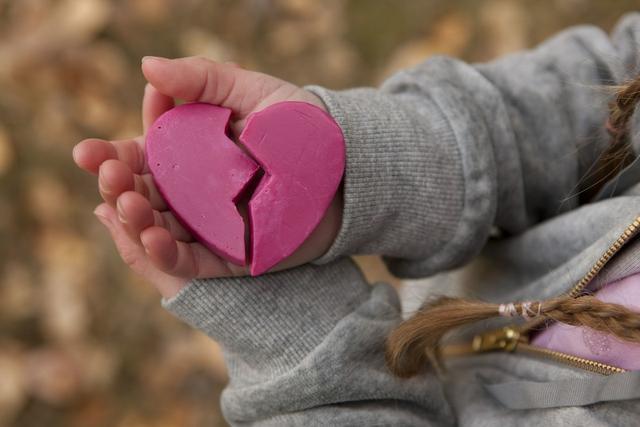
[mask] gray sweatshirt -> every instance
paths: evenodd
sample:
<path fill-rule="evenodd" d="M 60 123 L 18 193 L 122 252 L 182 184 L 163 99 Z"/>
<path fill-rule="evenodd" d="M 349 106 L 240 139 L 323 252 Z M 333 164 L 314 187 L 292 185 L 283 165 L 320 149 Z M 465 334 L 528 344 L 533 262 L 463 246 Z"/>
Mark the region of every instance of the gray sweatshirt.
<path fill-rule="evenodd" d="M 581 180 L 609 140 L 604 126 L 611 92 L 602 86 L 619 83 L 640 72 L 640 13 L 624 17 L 610 37 L 596 27 L 576 27 L 563 32 L 535 49 L 507 56 L 489 64 L 471 65 L 448 57 L 435 57 L 391 77 L 379 89 L 365 88 L 337 92 L 318 87 L 307 88 L 321 97 L 345 134 L 348 161 L 344 181 L 344 215 L 340 233 L 328 253 L 315 263 L 259 277 L 194 280 L 164 306 L 182 320 L 203 331 L 223 346 L 231 380 L 221 399 L 225 417 L 232 425 L 433 426 L 528 425 L 622 426 L 640 424 L 640 380 L 636 371 L 606 376 L 547 359 L 514 352 L 487 353 L 448 359 L 446 375 L 438 375 L 427 366 L 419 376 L 404 380 L 393 377 L 383 364 L 384 339 L 402 317 L 395 289 L 383 283 L 369 285 L 348 256 L 354 254 L 382 254 L 392 273 L 404 278 L 434 277 L 437 282 L 453 284 L 469 295 L 497 302 L 545 298 L 568 291 L 583 277 L 640 213 L 640 189 L 635 185 L 636 162 L 618 187 L 610 186 L 599 202 L 580 205 L 576 196 Z M 604 268 L 608 278 L 640 270 L 640 246 L 631 241 Z M 636 113 L 632 143 L 640 149 L 640 122 Z M 496 326 L 482 323 L 477 330 Z"/>

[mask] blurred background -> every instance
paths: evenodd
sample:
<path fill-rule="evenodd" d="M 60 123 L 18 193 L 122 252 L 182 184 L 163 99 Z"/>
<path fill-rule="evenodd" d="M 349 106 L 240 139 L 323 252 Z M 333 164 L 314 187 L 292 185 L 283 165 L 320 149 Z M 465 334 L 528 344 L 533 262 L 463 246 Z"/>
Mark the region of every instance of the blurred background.
<path fill-rule="evenodd" d="M 139 68 L 142 55 L 177 56 L 202 55 L 218 60 L 228 60 L 301 84 L 317 83 L 334 88 L 376 84 L 395 70 L 417 63 L 433 54 L 454 55 L 468 61 L 484 61 L 515 50 L 529 47 L 571 24 L 593 23 L 609 31 L 621 13 L 639 8 L 638 0 L 544 0 L 536 1 L 484 0 L 403 0 L 0 0 L 0 426 L 224 426 L 218 401 L 226 380 L 225 368 L 216 344 L 176 321 L 159 307 L 159 295 L 123 267 L 103 227 L 93 218 L 92 210 L 99 202 L 95 179 L 75 169 L 71 159 L 72 145 L 89 136 L 112 139 L 135 136 L 141 131 L 140 106 L 144 83 Z M 389 278 L 376 258 L 359 258 L 370 279 Z"/>

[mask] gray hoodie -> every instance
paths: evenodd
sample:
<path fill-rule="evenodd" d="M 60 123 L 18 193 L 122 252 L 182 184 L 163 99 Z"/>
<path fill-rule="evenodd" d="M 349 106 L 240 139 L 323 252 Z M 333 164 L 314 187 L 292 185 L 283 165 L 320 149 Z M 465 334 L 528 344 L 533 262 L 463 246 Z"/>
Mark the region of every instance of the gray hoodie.
<path fill-rule="evenodd" d="M 314 86 L 307 88 L 320 96 L 344 132 L 347 146 L 347 163 L 344 184 L 344 219 L 338 236 L 328 253 L 313 264 L 259 277 L 195 280 L 163 306 L 223 345 L 231 382 L 221 397 L 225 418 L 234 425 L 344 425 L 461 426 L 528 425 L 622 426 L 640 424 L 640 379 L 636 371 L 605 375 L 525 352 L 487 352 L 446 359 L 446 372 L 440 376 L 427 366 L 419 376 L 406 380 L 395 378 L 386 369 L 383 358 L 385 336 L 402 318 L 396 291 L 384 283 L 369 285 L 348 256 L 354 254 L 382 254 L 391 272 L 403 278 L 431 277 L 445 288 L 452 286 L 469 295 L 497 302 L 550 297 L 570 290 L 584 276 L 613 278 L 640 271 L 640 246 L 633 239 L 633 222 L 640 214 L 640 188 L 636 162 L 596 202 L 581 205 L 576 194 L 581 180 L 609 140 L 604 126 L 611 92 L 602 88 L 640 74 L 640 13 L 624 17 L 610 37 L 596 27 L 576 27 L 563 32 L 533 50 L 510 55 L 488 64 L 471 65 L 448 57 L 435 57 L 391 77 L 379 89 L 365 88 L 337 92 Z M 490 321 L 456 337 L 460 339 L 499 326 Z M 636 152 L 640 146 L 640 121 L 636 113 L 632 142 Z M 624 246 L 615 242 L 626 231 Z"/>

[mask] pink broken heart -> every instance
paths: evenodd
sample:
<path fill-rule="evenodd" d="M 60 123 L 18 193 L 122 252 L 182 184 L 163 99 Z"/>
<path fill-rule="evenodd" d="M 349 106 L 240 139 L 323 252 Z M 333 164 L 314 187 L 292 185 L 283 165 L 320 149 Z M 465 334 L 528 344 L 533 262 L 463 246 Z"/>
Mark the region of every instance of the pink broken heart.
<path fill-rule="evenodd" d="M 322 219 L 340 184 L 345 167 L 345 147 L 342 132 L 333 119 L 321 109 L 308 103 L 287 101 L 275 104 L 249 116 L 239 139 L 246 152 L 228 137 L 228 125 L 232 110 L 208 104 L 200 103 L 184 104 L 164 113 L 150 128 L 146 138 L 147 160 L 158 189 L 176 216 L 202 244 L 218 255 L 238 265 L 249 263 L 252 276 L 262 274 L 292 254 L 310 235 Z M 248 228 L 238 210 L 238 203 L 248 197 Z M 251 246 L 247 251 L 245 235 Z"/>

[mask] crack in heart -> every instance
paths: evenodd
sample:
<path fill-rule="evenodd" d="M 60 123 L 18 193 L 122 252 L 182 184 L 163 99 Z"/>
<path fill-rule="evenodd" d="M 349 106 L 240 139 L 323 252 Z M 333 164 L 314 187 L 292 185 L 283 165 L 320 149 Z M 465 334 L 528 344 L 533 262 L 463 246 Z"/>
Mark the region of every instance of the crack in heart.
<path fill-rule="evenodd" d="M 233 201 L 239 214 L 240 215 L 245 226 L 244 236 L 245 244 L 245 260 L 246 264 L 250 265 L 252 261 L 251 240 L 251 226 L 249 214 L 249 202 L 253 196 L 262 179 L 267 179 L 267 175 L 261 166 L 247 184 Z"/>
<path fill-rule="evenodd" d="M 228 122 L 224 133 L 229 140 L 239 148 L 250 158 L 258 165 L 258 169 L 244 187 L 232 201 L 235 205 L 238 212 L 244 224 L 245 260 L 245 265 L 251 265 L 252 261 L 251 238 L 252 230 L 249 212 L 249 203 L 263 179 L 269 179 L 269 174 L 266 172 L 265 167 L 260 160 L 253 156 L 250 150 L 244 145 L 240 139 L 240 135 L 236 135 L 232 130 Z M 266 135 L 263 135 L 260 144 Z"/>

